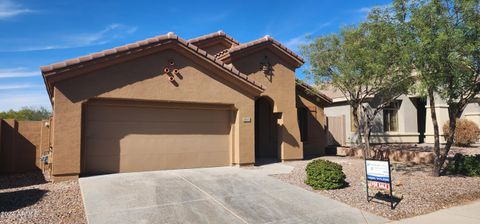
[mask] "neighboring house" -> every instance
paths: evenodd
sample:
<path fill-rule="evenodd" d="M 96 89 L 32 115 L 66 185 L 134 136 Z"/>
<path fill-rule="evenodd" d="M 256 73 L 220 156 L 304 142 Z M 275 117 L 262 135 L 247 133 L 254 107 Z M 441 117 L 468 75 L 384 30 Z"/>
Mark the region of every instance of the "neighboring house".
<path fill-rule="evenodd" d="M 47 90 L 53 106 L 53 180 L 73 179 L 80 175 L 185 168 L 236 165 L 249 165 L 264 159 L 272 159 L 276 161 L 299 160 L 310 154 L 323 155 L 325 146 L 325 117 L 322 108 L 332 101 L 328 98 L 295 79 L 295 69 L 303 64 L 303 59 L 269 36 L 251 42 L 242 44 L 220 31 L 190 40 L 185 40 L 172 33 L 54 64 L 41 67 Z"/>
<path fill-rule="evenodd" d="M 391 106 L 387 107 L 376 116 L 372 130 L 371 141 L 373 143 L 433 143 L 433 126 L 430 112 L 429 101 L 421 97 L 409 95 L 400 95 Z M 343 120 L 337 123 L 343 127 L 328 124 L 328 130 L 335 133 L 334 139 L 328 143 L 331 145 L 350 145 L 355 142 L 355 128 L 353 124 L 352 110 L 343 94 L 338 90 L 331 88 L 319 91 L 332 99 L 332 104 L 325 107 L 325 113 L 328 121 L 335 120 Z M 436 109 L 440 135 L 443 135 L 442 127 L 448 120 L 448 105 L 438 97 L 436 99 Z M 474 102 L 468 104 L 462 117 L 469 119 L 475 122 L 480 126 L 480 105 L 477 97 Z M 441 138 L 441 143 L 445 142 L 444 138 Z M 338 128 L 343 129 L 338 132 Z"/>
<path fill-rule="evenodd" d="M 397 100 L 383 110 L 378 113 L 374 120 L 371 137 L 371 143 L 418 143 L 424 141 L 425 123 L 425 108 L 426 102 L 421 98 L 415 96 L 405 95 L 401 95 Z M 344 145 L 350 145 L 356 141 L 355 128 L 353 123 L 352 110 L 345 97 L 339 90 L 331 89 L 319 91 L 333 99 L 332 103 L 325 108 L 325 113 L 329 120 L 339 118 L 343 120 L 343 124 L 342 131 L 336 132 L 343 136 L 336 136 L 337 139 L 342 139 L 343 141 L 332 142 L 333 144 Z M 341 127 L 329 127 L 330 129 Z"/>
<path fill-rule="evenodd" d="M 445 101 L 438 96 L 435 96 L 435 104 L 437 117 L 437 121 L 439 125 L 439 130 L 441 137 L 443 134 L 443 125 L 449 121 L 448 112 L 448 106 Z M 480 97 L 478 94 L 473 101 L 467 105 L 462 115 L 462 117 L 470 120 L 476 123 L 480 128 Z M 426 118 L 426 122 L 425 143 L 434 143 L 433 127 L 432 118 L 431 120 L 429 101 L 427 100 L 426 108 L 427 114 Z M 445 144 L 445 138 L 440 137 L 440 142 Z"/>

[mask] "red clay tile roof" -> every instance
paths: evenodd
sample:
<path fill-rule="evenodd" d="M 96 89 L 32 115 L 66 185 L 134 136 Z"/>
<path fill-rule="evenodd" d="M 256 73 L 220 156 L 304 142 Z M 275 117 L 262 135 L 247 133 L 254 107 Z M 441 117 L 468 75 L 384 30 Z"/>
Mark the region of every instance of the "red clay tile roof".
<path fill-rule="evenodd" d="M 231 65 L 227 65 L 222 61 L 217 59 L 203 50 L 170 32 L 166 35 L 162 35 L 151 38 L 122 46 L 87 55 L 57 63 L 40 67 L 45 80 L 47 84 L 46 77 L 50 75 L 68 71 L 72 69 L 84 67 L 96 61 L 110 56 L 114 57 L 118 57 L 142 51 L 143 50 L 158 46 L 173 40 L 187 47 L 196 53 L 205 58 L 218 65 L 236 78 L 260 90 L 265 90 L 265 87 L 261 84 L 250 79 L 246 75 L 241 73 Z M 51 86 L 47 85 L 47 89 L 51 95 Z"/>
<path fill-rule="evenodd" d="M 220 30 L 214 33 L 209 34 L 194 38 L 188 40 L 189 43 L 195 44 L 207 40 L 219 37 L 222 37 L 228 40 L 234 44 L 232 45 L 239 45 L 240 43 L 232 37 Z"/>
<path fill-rule="evenodd" d="M 326 85 L 324 86 L 317 86 L 317 88 L 316 89 L 323 94 L 333 99 L 341 98 L 345 98 L 346 99 L 344 94 L 338 89 L 337 89 L 330 85 Z"/>
<path fill-rule="evenodd" d="M 214 55 L 216 58 L 222 57 L 224 55 L 228 53 L 229 49 L 225 49 L 225 50 L 219 52 Z"/>
<path fill-rule="evenodd" d="M 282 50 L 288 55 L 298 62 L 299 66 L 303 64 L 304 62 L 303 58 L 298 55 L 283 45 L 278 41 L 267 35 L 267 36 L 261 38 L 250 42 L 238 45 L 233 47 L 228 50 L 229 54 L 231 54 L 247 49 L 264 44 L 272 44 Z"/>
<path fill-rule="evenodd" d="M 296 79 L 296 86 L 300 87 L 308 94 L 313 95 L 327 102 L 328 103 L 332 103 L 333 101 L 331 100 L 333 99 L 319 91 L 315 88 L 302 81 L 298 79 Z"/>

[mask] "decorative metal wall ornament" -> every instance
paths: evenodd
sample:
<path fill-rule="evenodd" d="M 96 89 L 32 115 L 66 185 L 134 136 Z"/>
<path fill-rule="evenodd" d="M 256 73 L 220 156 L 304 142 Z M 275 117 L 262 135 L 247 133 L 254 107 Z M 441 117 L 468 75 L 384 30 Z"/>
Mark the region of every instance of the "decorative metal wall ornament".
<path fill-rule="evenodd" d="M 272 81 L 273 72 L 273 68 L 269 60 L 268 56 L 264 56 L 264 59 L 260 62 L 261 68 L 261 69 L 264 73 L 266 78 L 270 80 L 268 81 Z"/>
<path fill-rule="evenodd" d="M 173 59 L 169 59 L 168 62 L 167 66 L 164 67 L 163 71 L 167 76 L 168 80 L 176 85 L 177 85 L 175 80 L 175 76 L 179 76 L 179 69 L 174 67 L 175 63 Z"/>

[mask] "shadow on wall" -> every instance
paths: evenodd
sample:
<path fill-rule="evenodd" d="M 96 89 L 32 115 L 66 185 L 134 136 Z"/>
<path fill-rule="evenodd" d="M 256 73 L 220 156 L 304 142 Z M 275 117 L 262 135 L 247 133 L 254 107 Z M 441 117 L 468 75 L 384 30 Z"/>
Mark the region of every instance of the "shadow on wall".
<path fill-rule="evenodd" d="M 4 192 L 0 193 L 0 212 L 9 212 L 24 208 L 32 205 L 36 203 L 41 200 L 48 191 L 40 189 L 25 189 L 27 190 L 22 190 L 10 192 Z"/>
<path fill-rule="evenodd" d="M 315 102 L 315 97 L 307 95 L 305 93 L 297 91 L 296 100 L 297 104 L 297 108 L 306 108 L 308 112 L 306 120 L 308 125 L 307 138 L 303 143 L 304 158 L 310 158 L 323 155 L 325 154 L 325 148 L 327 145 L 327 135 L 326 130 L 324 124 L 320 123 L 319 118 L 322 119 L 321 116 L 324 116 L 321 111 L 311 111 L 308 106 L 303 103 L 300 99 L 299 95 L 308 100 Z M 322 106 L 320 105 L 317 107 L 322 108 Z M 295 138 L 290 135 L 290 138 Z M 297 122 L 300 124 L 300 120 Z"/>
<path fill-rule="evenodd" d="M 283 141 L 287 144 L 288 144 L 294 147 L 298 147 L 300 146 L 299 143 L 295 137 L 295 136 L 292 135 L 284 125 L 280 125 L 281 132 L 283 137 Z"/>
<path fill-rule="evenodd" d="M 0 120 L 0 173 L 18 173 L 39 170 L 36 165 L 37 159 L 37 148 L 40 144 L 42 121 L 27 121 L 5 120 Z M 32 142 L 36 140 L 36 144 Z M 20 132 L 21 129 L 23 133 Z"/>

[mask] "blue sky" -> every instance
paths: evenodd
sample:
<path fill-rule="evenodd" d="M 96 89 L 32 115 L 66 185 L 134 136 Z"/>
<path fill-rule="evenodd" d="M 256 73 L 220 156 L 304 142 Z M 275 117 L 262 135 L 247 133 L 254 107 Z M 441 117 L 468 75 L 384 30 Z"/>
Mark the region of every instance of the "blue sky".
<path fill-rule="evenodd" d="M 113 0 L 91 1 L 87 0 L 77 1 L 0 0 L 0 111 L 28 106 L 51 108 L 40 72 L 39 66 L 53 63 L 114 47 L 166 33 L 171 31 L 186 39 L 222 30 L 241 42 L 247 42 L 269 34 L 296 52 L 298 44 L 305 43 L 305 36 L 310 35 L 314 37 L 340 31 L 340 27 L 357 23 L 364 20 L 371 7 L 386 5 L 391 1 L 381 0 L 360 1 L 356 0 L 334 1 L 240 1 L 131 1 Z M 302 73 L 298 71 L 296 75 L 303 79 Z"/>

